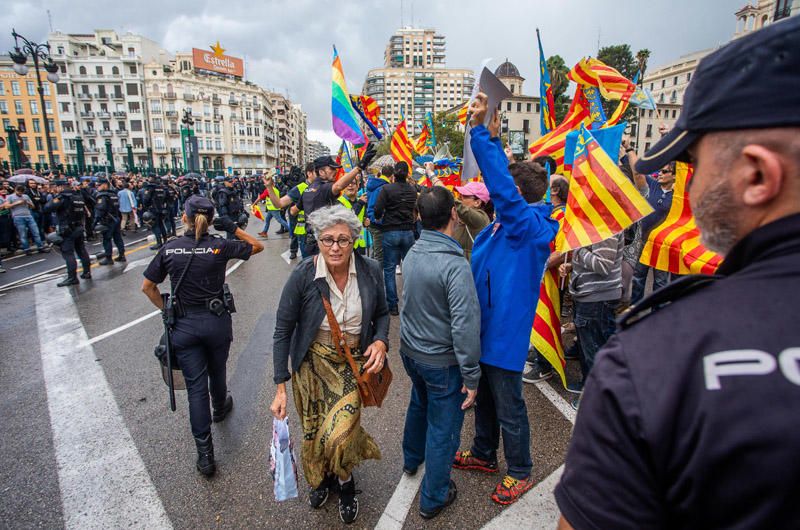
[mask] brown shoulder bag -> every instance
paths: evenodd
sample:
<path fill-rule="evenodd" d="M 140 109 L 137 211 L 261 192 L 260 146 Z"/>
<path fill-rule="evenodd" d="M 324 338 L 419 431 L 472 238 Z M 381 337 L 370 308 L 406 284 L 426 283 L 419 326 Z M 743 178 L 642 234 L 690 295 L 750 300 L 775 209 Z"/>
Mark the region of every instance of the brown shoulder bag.
<path fill-rule="evenodd" d="M 344 338 L 340 327 L 334 315 L 329 300 L 321 293 L 322 300 L 331 330 L 331 336 L 339 354 L 347 360 L 356 380 L 363 407 L 375 406 L 380 407 L 388 393 L 389 387 L 393 379 L 393 375 L 389 367 L 388 362 L 384 362 L 382 369 L 376 374 L 365 372 L 361 374 L 353 358 L 349 347 Z"/>

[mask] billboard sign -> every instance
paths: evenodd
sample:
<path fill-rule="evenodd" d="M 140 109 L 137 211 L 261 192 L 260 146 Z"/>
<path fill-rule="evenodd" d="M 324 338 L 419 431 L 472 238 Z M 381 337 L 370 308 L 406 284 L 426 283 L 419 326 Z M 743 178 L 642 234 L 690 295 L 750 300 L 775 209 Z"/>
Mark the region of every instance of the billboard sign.
<path fill-rule="evenodd" d="M 244 64 L 242 59 L 229 56 L 224 54 L 225 49 L 217 41 L 216 45 L 211 46 L 211 51 L 194 48 L 192 50 L 194 68 L 213 72 L 226 75 L 230 75 L 238 77 L 243 77 L 244 73 Z"/>

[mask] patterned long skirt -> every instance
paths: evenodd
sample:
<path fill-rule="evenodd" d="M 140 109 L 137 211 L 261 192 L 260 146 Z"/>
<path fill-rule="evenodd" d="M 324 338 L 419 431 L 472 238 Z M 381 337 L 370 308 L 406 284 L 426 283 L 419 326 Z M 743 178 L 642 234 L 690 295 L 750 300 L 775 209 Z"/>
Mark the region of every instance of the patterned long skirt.
<path fill-rule="evenodd" d="M 340 356 L 333 345 L 313 342 L 299 370 L 292 375 L 293 395 L 300 419 L 303 433 L 301 449 L 301 460 L 306 480 L 312 488 L 318 487 L 327 474 L 334 474 L 344 481 L 349 477 L 354 467 L 365 459 L 381 459 L 380 450 L 372 438 L 360 425 L 361 401 L 356 382 L 348 362 Z M 360 370 L 366 360 L 358 348 L 350 348 L 353 357 Z"/>

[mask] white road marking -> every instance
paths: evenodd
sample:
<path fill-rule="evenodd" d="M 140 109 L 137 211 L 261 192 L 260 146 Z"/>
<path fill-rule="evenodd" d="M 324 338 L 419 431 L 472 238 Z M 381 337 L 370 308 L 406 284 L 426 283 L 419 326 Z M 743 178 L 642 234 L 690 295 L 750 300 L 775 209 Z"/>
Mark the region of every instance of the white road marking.
<path fill-rule="evenodd" d="M 550 384 L 545 381 L 541 381 L 535 384 L 535 385 L 544 395 L 562 414 L 562 415 L 574 425 L 576 417 L 576 411 L 571 406 Z"/>
<path fill-rule="evenodd" d="M 69 290 L 56 288 L 53 284 L 37 284 L 34 289 L 40 347 L 59 481 L 65 527 L 70 529 L 139 527 L 144 528 L 172 528 L 171 523 L 125 423 L 101 367 L 87 338 Z"/>
<path fill-rule="evenodd" d="M 290 250 L 287 249 L 284 253 L 280 254 L 280 255 L 286 262 L 286 263 L 291 265 L 291 261 L 289 257 L 290 255 Z"/>
<path fill-rule="evenodd" d="M 412 478 L 403 473 L 398 485 L 375 528 L 377 530 L 397 530 L 402 529 L 409 510 L 413 502 L 421 483 L 424 473 L 424 464 L 418 468 L 417 472 Z"/>
<path fill-rule="evenodd" d="M 16 270 L 45 261 L 45 257 L 41 259 L 35 260 L 15 267 L 11 267 L 11 270 Z"/>
<path fill-rule="evenodd" d="M 123 272 L 126 273 L 138 267 L 142 266 L 146 266 L 152 261 L 153 257 L 147 256 L 149 257 L 144 258 L 128 263 L 125 268 Z"/>

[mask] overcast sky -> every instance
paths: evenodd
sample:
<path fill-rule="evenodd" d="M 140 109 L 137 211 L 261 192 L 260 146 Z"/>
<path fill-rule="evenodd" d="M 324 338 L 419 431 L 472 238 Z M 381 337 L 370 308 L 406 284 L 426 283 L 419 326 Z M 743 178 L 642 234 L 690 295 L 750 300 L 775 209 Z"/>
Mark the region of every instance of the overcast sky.
<path fill-rule="evenodd" d="M 53 29 L 71 33 L 86 33 L 98 28 L 139 33 L 156 41 L 171 52 L 207 47 L 219 40 L 227 54 L 245 58 L 247 79 L 289 95 L 293 101 L 301 104 L 308 115 L 309 136 L 335 147 L 339 143 L 330 131 L 330 92 L 332 43 L 340 51 L 350 92 L 359 93 L 368 69 L 382 66 L 384 49 L 391 34 L 401 25 L 401 0 L 254 1 L 248 0 L 205 1 L 171 2 L 160 0 L 139 0 L 108 3 L 87 0 L 41 1 L 4 0 L 0 18 L 0 44 L 4 52 L 12 47 L 11 27 L 30 39 L 45 41 L 49 28 L 47 9 L 51 13 Z M 538 94 L 537 54 L 535 28 L 539 26 L 546 55 L 560 54 L 570 66 L 583 56 L 596 54 L 598 45 L 629 43 L 634 51 L 645 47 L 652 51 L 650 69 L 686 54 L 727 42 L 735 31 L 735 13 L 747 0 L 655 0 L 647 3 L 633 0 L 531 0 L 478 2 L 474 0 L 420 1 L 404 0 L 402 24 L 414 26 L 434 28 L 447 37 L 447 66 L 477 68 L 483 58 L 492 57 L 491 69 L 509 57 L 526 79 L 525 94 Z"/>

